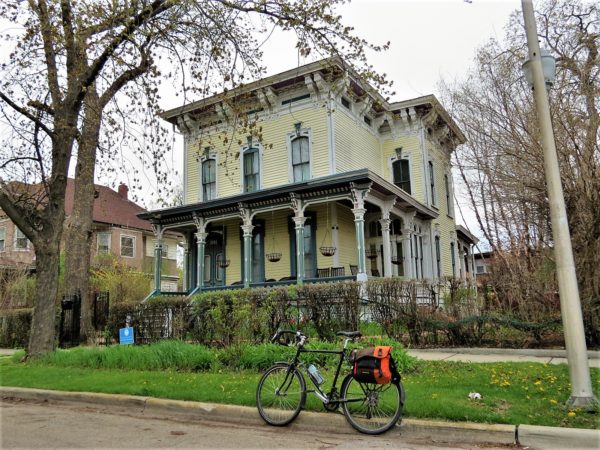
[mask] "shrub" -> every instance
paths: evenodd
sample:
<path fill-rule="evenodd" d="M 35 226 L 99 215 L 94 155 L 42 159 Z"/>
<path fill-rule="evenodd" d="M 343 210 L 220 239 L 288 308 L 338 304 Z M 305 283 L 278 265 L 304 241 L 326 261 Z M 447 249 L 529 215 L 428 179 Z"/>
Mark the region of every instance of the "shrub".
<path fill-rule="evenodd" d="M 6 348 L 27 347 L 28 343 L 31 326 L 32 310 L 31 308 L 25 309 L 2 311 L 0 313 L 0 346 Z"/>
<path fill-rule="evenodd" d="M 136 269 L 119 262 L 115 255 L 110 254 L 98 256 L 94 261 L 91 271 L 91 284 L 94 289 L 100 292 L 109 292 L 111 303 L 138 303 L 145 298 L 152 287 L 152 275 L 138 271 Z"/>

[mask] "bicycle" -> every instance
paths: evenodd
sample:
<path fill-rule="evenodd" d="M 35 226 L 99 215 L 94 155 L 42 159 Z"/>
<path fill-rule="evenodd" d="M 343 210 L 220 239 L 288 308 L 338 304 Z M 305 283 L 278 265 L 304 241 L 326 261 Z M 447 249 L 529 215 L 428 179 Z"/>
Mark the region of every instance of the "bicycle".
<path fill-rule="evenodd" d="M 304 406 L 307 393 L 313 392 L 323 403 L 326 410 L 332 412 L 340 408 L 350 425 L 359 432 L 374 435 L 386 432 L 401 420 L 405 395 L 403 386 L 399 375 L 388 384 L 365 383 L 357 381 L 351 372 L 345 376 L 338 393 L 337 384 L 343 362 L 349 362 L 348 343 L 362 336 L 359 331 L 339 331 L 336 335 L 345 337 L 343 348 L 339 350 L 321 350 L 304 348 L 308 338 L 300 331 L 278 330 L 270 341 L 283 345 L 289 345 L 281 341 L 281 337 L 287 334 L 294 334 L 297 347 L 296 355 L 289 361 L 276 363 L 263 374 L 258 384 L 256 397 L 259 414 L 269 425 L 284 426 L 296 419 Z M 311 368 L 303 363 L 300 356 L 303 353 L 339 354 L 339 359 L 331 390 L 326 393 L 321 389 L 322 377 Z M 304 371 L 315 388 L 307 391 L 305 378 L 299 368 Z"/>

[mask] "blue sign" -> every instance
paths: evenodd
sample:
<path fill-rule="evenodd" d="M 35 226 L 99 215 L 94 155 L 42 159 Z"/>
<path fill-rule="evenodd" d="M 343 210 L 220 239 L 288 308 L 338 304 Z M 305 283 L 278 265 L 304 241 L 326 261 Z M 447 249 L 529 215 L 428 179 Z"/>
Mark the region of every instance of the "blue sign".
<path fill-rule="evenodd" d="M 119 331 L 119 336 L 120 344 L 123 345 L 134 344 L 134 329 L 131 327 L 127 327 L 125 328 L 121 328 Z"/>

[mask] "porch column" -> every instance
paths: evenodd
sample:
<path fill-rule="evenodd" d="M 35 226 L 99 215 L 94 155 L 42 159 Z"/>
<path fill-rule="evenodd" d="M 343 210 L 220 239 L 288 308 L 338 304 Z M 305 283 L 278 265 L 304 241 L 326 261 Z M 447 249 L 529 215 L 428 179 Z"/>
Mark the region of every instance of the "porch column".
<path fill-rule="evenodd" d="M 243 234 L 244 265 L 242 274 L 244 287 L 249 288 L 252 281 L 252 232 L 254 227 L 252 224 L 252 215 L 250 210 L 240 205 L 239 209 L 242 219 L 242 223 L 241 227 Z"/>
<path fill-rule="evenodd" d="M 296 263 L 297 281 L 297 285 L 301 286 L 303 284 L 305 273 L 305 266 L 304 259 L 305 261 L 304 242 L 304 228 L 306 217 L 302 216 L 294 216 L 293 219 L 295 225 L 296 247 Z"/>
<path fill-rule="evenodd" d="M 155 293 L 159 294 L 161 291 L 161 273 L 162 251 L 162 243 L 163 227 L 158 224 L 151 224 L 156 237 L 154 252 L 154 280 L 155 284 L 154 289 Z"/>
<path fill-rule="evenodd" d="M 186 233 L 184 237 L 183 245 L 184 257 L 183 268 L 184 266 L 183 274 L 183 278 L 182 282 L 183 290 L 187 292 L 190 290 L 188 285 L 189 281 L 189 235 Z"/>
<path fill-rule="evenodd" d="M 194 220 L 197 228 L 197 232 L 195 234 L 197 240 L 197 244 L 196 279 L 196 284 L 195 291 L 199 291 L 203 288 L 204 282 L 204 258 L 206 238 L 208 234 L 206 231 L 206 226 L 204 218 L 198 216 L 194 216 Z"/>
<path fill-rule="evenodd" d="M 364 216 L 366 212 L 365 204 L 365 200 L 370 189 L 370 184 L 361 186 L 352 184 L 351 193 L 354 206 L 352 210 L 354 216 L 357 250 L 357 260 L 358 265 L 357 272 L 357 281 L 366 281 L 368 278 L 366 271 L 365 237 L 364 228 Z"/>
<path fill-rule="evenodd" d="M 414 278 L 414 274 L 413 267 L 414 264 L 412 250 L 411 251 L 412 243 L 412 228 L 408 227 L 402 230 L 402 236 L 403 258 L 404 272 L 404 276 L 409 279 Z"/>
<path fill-rule="evenodd" d="M 391 220 L 388 213 L 388 218 L 384 217 L 379 221 L 381 225 L 382 230 L 383 256 L 383 277 L 392 277 L 391 247 L 390 234 L 390 226 Z"/>
<path fill-rule="evenodd" d="M 387 277 L 391 277 L 393 273 L 391 258 L 392 254 L 391 250 L 390 229 L 391 220 L 390 215 L 391 210 L 396 202 L 395 198 L 384 202 L 381 208 L 381 217 L 380 222 L 382 230 L 383 257 L 383 276 Z"/>

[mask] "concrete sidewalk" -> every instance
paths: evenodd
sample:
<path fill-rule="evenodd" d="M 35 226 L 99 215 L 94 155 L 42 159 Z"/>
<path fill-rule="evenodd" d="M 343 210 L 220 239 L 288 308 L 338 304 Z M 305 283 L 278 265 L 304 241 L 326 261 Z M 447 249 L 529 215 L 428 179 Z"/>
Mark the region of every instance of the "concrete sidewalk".
<path fill-rule="evenodd" d="M 544 364 L 567 364 L 567 359 L 566 350 L 562 349 L 509 349 L 487 348 L 440 348 L 436 349 L 408 349 L 409 354 L 423 360 L 437 360 L 471 362 L 480 363 L 503 362 L 536 362 Z M 588 350 L 588 358 L 589 366 L 595 368 L 600 368 L 600 351 L 592 351 Z"/>
<path fill-rule="evenodd" d="M 68 392 L 6 387 L 0 387 L 0 399 L 16 399 L 24 401 L 46 402 L 50 404 L 73 403 L 81 404 L 113 414 L 117 412 L 135 416 L 153 417 L 174 420 L 202 420 L 236 424 L 243 424 L 255 427 L 269 427 L 260 419 L 256 408 L 231 405 L 169 400 L 148 397 L 80 392 Z M 397 428 L 385 436 L 397 436 L 400 444 L 404 438 L 443 436 L 445 441 L 472 445 L 476 447 L 507 447 L 515 444 L 524 447 L 543 449 L 600 449 L 600 431 L 596 430 L 520 425 L 503 425 L 461 422 L 449 422 L 411 419 L 403 419 Z M 322 431 L 330 433 L 347 433 L 352 431 L 341 414 L 303 411 L 289 428 L 292 431 Z"/>

